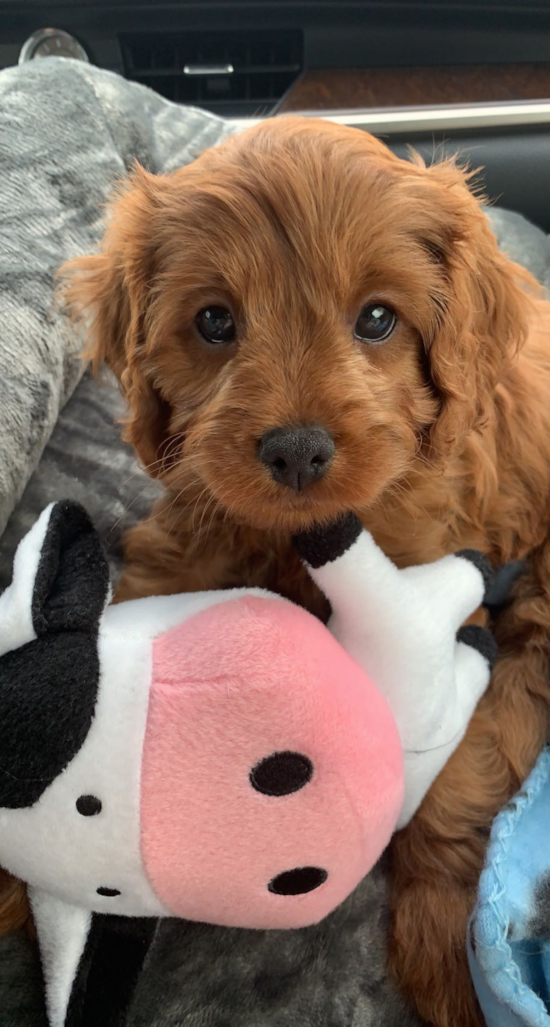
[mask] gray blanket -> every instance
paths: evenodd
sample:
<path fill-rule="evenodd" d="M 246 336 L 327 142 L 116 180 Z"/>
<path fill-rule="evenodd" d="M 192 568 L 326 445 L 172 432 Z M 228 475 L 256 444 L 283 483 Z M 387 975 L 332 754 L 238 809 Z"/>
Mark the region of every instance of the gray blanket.
<path fill-rule="evenodd" d="M 136 158 L 151 171 L 165 171 L 189 162 L 202 149 L 214 144 L 228 131 L 223 122 L 207 113 L 179 108 L 168 103 L 149 90 L 99 70 L 64 59 L 52 59 L 1 72 L 0 85 L 0 532 L 36 465 L 63 406 L 83 373 L 83 364 L 76 359 L 78 342 L 59 306 L 53 303 L 52 286 L 55 272 L 68 257 L 94 249 L 102 233 L 103 208 L 115 180 L 126 173 Z"/>
<path fill-rule="evenodd" d="M 85 503 L 99 524 L 116 570 L 121 529 L 148 512 L 157 488 L 139 471 L 129 450 L 121 443 L 115 421 L 121 412 L 121 401 L 111 380 L 100 387 L 86 374 L 74 390 L 83 369 L 74 359 L 74 344 L 60 313 L 51 308 L 53 272 L 67 254 L 90 250 L 100 235 L 100 209 L 112 182 L 136 157 L 153 171 L 174 168 L 223 136 L 228 129 L 211 116 L 175 107 L 146 90 L 94 69 L 54 59 L 0 74 L 0 224 L 0 530 L 13 510 L 0 544 L 0 589 L 8 582 L 14 546 L 49 500 L 69 495 Z M 158 925 L 125 1023 L 135 1027 L 411 1027 L 418 1022 L 396 992 L 385 972 L 387 916 L 385 870 L 380 864 L 344 906 L 319 927 L 295 932 L 245 932 L 167 921 Z M 22 935 L 0 940 L 0 1027 L 27 1027 L 44 1024 L 37 956 L 32 944 Z M 500 245 L 550 286 L 550 247 L 545 236 L 516 215 L 494 210 L 491 215 Z"/>

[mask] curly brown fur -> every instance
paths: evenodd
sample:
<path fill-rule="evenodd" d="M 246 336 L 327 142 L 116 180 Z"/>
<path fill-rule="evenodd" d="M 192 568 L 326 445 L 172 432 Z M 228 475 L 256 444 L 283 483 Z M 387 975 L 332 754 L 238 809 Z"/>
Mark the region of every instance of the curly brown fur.
<path fill-rule="evenodd" d="M 308 119 L 273 119 L 230 140 L 169 177 L 155 177 L 138 168 L 115 200 L 101 253 L 76 260 L 68 269 L 68 303 L 76 313 L 90 312 L 90 350 L 97 364 L 104 361 L 116 372 L 129 407 L 124 431 L 150 473 L 163 481 L 167 491 L 150 520 L 136 527 L 127 542 L 128 567 L 118 597 L 244 584 L 269 586 L 323 614 L 325 610 L 288 546 L 292 531 L 353 508 L 389 555 L 401 565 L 429 561 L 464 547 L 482 548 L 495 562 L 526 556 L 544 544 L 550 491 L 550 312 L 529 276 L 502 255 L 464 173 L 450 161 L 426 169 L 420 161 L 403 162 L 366 133 Z M 536 556 L 530 595 L 520 595 L 503 621 L 501 636 L 507 648 L 465 740 L 433 788 L 411 826 L 395 838 L 393 848 L 393 969 L 425 1018 L 439 1027 L 480 1023 L 465 960 L 464 938 L 491 819 L 531 767 L 548 728 L 549 562 L 543 548 Z M 272 427 L 311 423 L 328 428 L 337 452 L 327 476 L 299 494 L 276 484 L 257 458 L 258 439 Z M 372 347 L 356 341 L 352 329 L 361 306 L 381 301 L 397 311 L 398 326 L 386 344 Z M 237 324 L 237 342 L 225 347 L 207 346 L 194 329 L 195 312 L 210 302 L 229 307 Z"/>

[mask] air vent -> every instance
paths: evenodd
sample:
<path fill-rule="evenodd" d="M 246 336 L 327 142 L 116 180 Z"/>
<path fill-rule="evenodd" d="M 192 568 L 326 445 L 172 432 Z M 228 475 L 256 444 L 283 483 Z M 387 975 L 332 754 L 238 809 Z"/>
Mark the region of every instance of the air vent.
<path fill-rule="evenodd" d="M 255 32 L 221 31 L 215 32 L 136 34 L 120 36 L 126 77 L 149 86 L 171 101 L 203 107 L 219 115 L 233 117 L 259 116 L 271 112 L 301 72 L 303 64 L 302 33 L 291 31 Z"/>

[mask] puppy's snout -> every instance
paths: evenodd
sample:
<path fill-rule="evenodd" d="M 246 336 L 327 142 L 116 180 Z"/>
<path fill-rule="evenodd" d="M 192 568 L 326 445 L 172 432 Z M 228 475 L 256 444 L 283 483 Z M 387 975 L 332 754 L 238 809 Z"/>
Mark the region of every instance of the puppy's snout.
<path fill-rule="evenodd" d="M 260 441 L 258 455 L 261 462 L 269 469 L 274 480 L 297 491 L 301 491 L 314 481 L 324 477 L 335 453 L 334 441 L 326 429 L 318 427 L 285 427 L 272 429 L 264 434 Z"/>

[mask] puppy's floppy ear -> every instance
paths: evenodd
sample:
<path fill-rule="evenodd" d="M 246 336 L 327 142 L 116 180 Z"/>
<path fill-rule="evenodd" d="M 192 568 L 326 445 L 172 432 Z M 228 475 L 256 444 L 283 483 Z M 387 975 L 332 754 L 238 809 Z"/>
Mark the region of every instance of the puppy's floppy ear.
<path fill-rule="evenodd" d="M 169 188 L 167 176 L 153 176 L 136 164 L 130 178 L 119 187 L 110 205 L 108 225 L 99 253 L 75 258 L 60 269 L 61 287 L 64 305 L 75 319 L 84 321 L 88 331 L 85 355 L 92 358 L 96 371 L 103 362 L 115 373 L 128 404 L 128 415 L 125 420 L 125 438 L 134 446 L 145 466 L 153 462 L 164 439 L 169 411 L 147 374 L 147 318 L 153 284 L 155 259 L 155 220 L 164 195 Z"/>
<path fill-rule="evenodd" d="M 434 315 L 432 329 L 425 341 L 432 383 L 441 400 L 440 414 L 431 431 L 430 441 L 435 453 L 446 453 L 455 442 L 494 416 L 494 391 L 508 361 L 523 343 L 527 334 L 531 308 L 530 291 L 533 296 L 539 289 L 530 275 L 500 252 L 481 202 L 468 187 L 472 174 L 461 169 L 453 159 L 428 167 L 419 167 L 421 178 L 414 187 L 418 202 L 418 217 L 424 220 L 421 237 L 439 280 L 433 293 Z"/>

